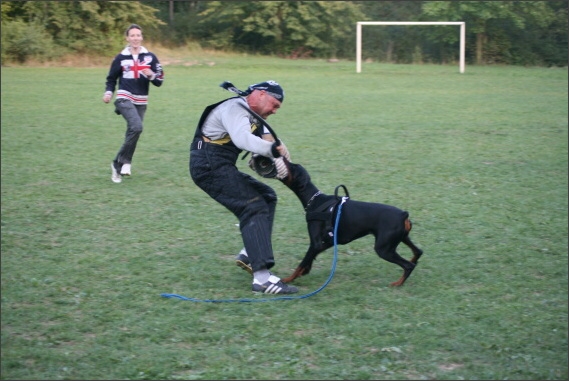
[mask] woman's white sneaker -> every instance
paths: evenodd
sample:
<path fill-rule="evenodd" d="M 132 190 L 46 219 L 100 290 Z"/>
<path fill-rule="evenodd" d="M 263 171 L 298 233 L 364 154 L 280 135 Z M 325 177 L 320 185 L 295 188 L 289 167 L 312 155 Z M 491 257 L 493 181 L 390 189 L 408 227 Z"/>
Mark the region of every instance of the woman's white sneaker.
<path fill-rule="evenodd" d="M 122 181 L 122 177 L 118 172 L 115 167 L 114 163 L 111 163 L 112 174 L 111 178 L 114 183 L 121 183 Z"/>
<path fill-rule="evenodd" d="M 120 173 L 121 175 L 130 176 L 131 174 L 131 164 L 123 164 Z"/>

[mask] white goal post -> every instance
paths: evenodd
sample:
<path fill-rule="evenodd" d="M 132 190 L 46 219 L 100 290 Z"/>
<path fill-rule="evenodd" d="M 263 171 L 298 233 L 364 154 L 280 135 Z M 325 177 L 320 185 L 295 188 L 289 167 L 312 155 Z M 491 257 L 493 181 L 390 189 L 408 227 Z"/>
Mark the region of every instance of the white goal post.
<path fill-rule="evenodd" d="M 397 21 L 391 22 L 373 21 L 367 22 L 361 21 L 357 22 L 356 45 L 356 72 L 361 73 L 361 62 L 362 46 L 361 42 L 362 38 L 362 26 L 365 25 L 460 25 L 460 58 L 459 67 L 460 73 L 464 73 L 465 69 L 465 22 L 401 22 Z"/>

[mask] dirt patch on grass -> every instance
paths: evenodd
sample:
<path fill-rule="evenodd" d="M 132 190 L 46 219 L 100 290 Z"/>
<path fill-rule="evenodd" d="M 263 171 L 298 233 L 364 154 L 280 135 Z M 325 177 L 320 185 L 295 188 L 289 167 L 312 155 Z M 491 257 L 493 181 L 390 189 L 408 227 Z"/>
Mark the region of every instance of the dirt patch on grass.
<path fill-rule="evenodd" d="M 450 371 L 463 367 L 463 364 L 454 363 L 450 363 L 448 364 L 442 364 L 438 366 L 439 369 L 443 371 Z"/>

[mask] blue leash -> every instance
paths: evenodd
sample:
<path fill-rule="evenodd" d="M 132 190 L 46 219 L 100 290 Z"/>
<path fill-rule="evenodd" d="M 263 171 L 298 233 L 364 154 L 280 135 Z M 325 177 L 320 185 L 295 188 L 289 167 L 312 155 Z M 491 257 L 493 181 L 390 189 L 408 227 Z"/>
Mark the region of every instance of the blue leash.
<path fill-rule="evenodd" d="M 337 261 L 337 232 L 343 203 L 347 200 L 347 197 L 343 197 L 339 205 L 334 228 L 334 254 L 331 272 L 325 283 L 316 290 L 307 294 L 295 296 L 284 296 L 268 298 L 254 299 L 249 298 L 235 299 L 198 299 L 175 294 L 162 293 L 161 296 L 165 298 L 176 298 L 187 301 L 197 302 L 220 303 L 239 302 L 237 303 L 254 302 L 262 302 L 282 300 L 291 300 L 304 299 L 312 296 L 323 290 L 331 281 L 335 272 Z"/>

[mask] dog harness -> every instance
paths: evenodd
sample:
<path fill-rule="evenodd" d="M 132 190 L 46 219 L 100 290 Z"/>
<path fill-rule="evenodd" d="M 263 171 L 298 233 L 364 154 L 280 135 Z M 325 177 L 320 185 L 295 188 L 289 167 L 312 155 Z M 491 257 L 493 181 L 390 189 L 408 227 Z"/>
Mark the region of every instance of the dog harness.
<path fill-rule="evenodd" d="M 349 194 L 346 187 L 344 185 L 340 185 L 335 188 L 334 197 L 324 202 L 316 207 L 312 207 L 312 203 L 316 197 L 322 195 L 322 191 L 319 191 L 309 200 L 305 209 L 307 223 L 311 221 L 325 221 L 325 228 L 329 243 L 333 243 L 335 217 L 337 213 L 339 205 L 345 203 L 349 198 Z M 339 197 L 338 192 L 339 188 L 343 188 L 347 196 Z"/>

